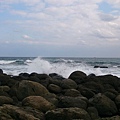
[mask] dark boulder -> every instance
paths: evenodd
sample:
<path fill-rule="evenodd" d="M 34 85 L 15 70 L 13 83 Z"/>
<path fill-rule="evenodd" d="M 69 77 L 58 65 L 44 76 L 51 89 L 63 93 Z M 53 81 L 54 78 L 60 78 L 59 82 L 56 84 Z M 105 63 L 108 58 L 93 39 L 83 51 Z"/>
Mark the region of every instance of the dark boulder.
<path fill-rule="evenodd" d="M 23 108 L 11 105 L 3 105 L 0 109 L 0 115 L 3 115 L 1 116 L 0 116 L 0 120 L 45 120 L 42 118 L 44 118 L 43 114 L 41 114 L 40 110 L 39 112 L 37 111 L 39 113 L 36 113 L 41 115 L 36 115 L 35 111 L 37 110 L 32 111 L 34 112 L 33 113 Z"/>
<path fill-rule="evenodd" d="M 9 98 L 11 97 L 4 96 L 0 96 L 0 105 L 7 104 L 12 104 L 13 103 L 13 99 Z"/>
<path fill-rule="evenodd" d="M 9 96 L 9 94 L 8 94 L 10 90 L 10 87 L 8 86 L 0 86 L 0 96 Z"/>
<path fill-rule="evenodd" d="M 87 108 L 87 104 L 86 101 L 82 100 L 81 97 L 73 97 L 63 96 L 65 97 L 60 97 L 59 100 L 59 104 L 58 102 L 59 106 L 59 107 L 63 108 L 76 107 L 86 109 Z"/>
<path fill-rule="evenodd" d="M 45 115 L 46 120 L 78 120 L 76 119 L 81 120 L 91 120 L 90 116 L 89 115 L 84 109 L 80 108 L 73 107 L 75 108 L 60 108 L 53 110 L 47 111 Z"/>
<path fill-rule="evenodd" d="M 61 87 L 60 87 L 57 85 L 53 84 L 49 84 L 48 89 L 50 92 L 55 93 L 60 93 L 62 91 Z"/>
<path fill-rule="evenodd" d="M 82 96 L 78 90 L 74 89 L 67 89 L 63 92 L 65 92 L 64 95 L 65 96 L 75 97 Z"/>
<path fill-rule="evenodd" d="M 46 74 L 42 74 L 32 73 L 29 75 L 29 80 L 40 83 L 41 84 L 46 87 L 49 85 L 49 80 L 52 78 Z"/>
<path fill-rule="evenodd" d="M 80 91 L 81 95 L 82 95 L 87 98 L 89 99 L 93 97 L 95 94 L 92 90 L 81 85 L 78 86 L 78 91 Z"/>
<path fill-rule="evenodd" d="M 116 105 L 115 104 L 111 99 L 100 93 L 94 96 L 94 97 L 89 100 L 90 104 L 94 106 L 98 111 L 99 115 L 102 117 L 106 117 L 115 115 L 118 111 Z"/>
<path fill-rule="evenodd" d="M 104 87 L 99 83 L 97 83 L 93 81 L 88 81 L 90 82 L 83 83 L 82 85 L 89 89 L 96 94 L 98 93 L 102 93 L 104 91 Z"/>
<path fill-rule="evenodd" d="M 113 86 L 114 89 L 118 91 L 120 86 L 120 79 L 118 77 L 111 75 L 106 75 L 102 76 L 98 76 L 96 80 L 97 80 L 97 82 L 101 83 L 103 85 L 108 84 L 112 86 Z"/>
<path fill-rule="evenodd" d="M 60 87 L 64 89 L 76 89 L 77 87 L 76 81 L 75 83 L 73 80 L 69 79 L 65 79 L 61 81 Z"/>
<path fill-rule="evenodd" d="M 43 112 L 47 112 L 45 111 L 51 110 L 55 108 L 55 106 L 44 98 L 40 96 L 28 96 L 30 97 L 25 97 L 27 98 L 23 99 L 22 104 L 25 106 L 29 106 L 35 109 L 37 109 Z"/>
<path fill-rule="evenodd" d="M 7 86 L 11 87 L 17 83 L 17 81 L 11 78 L 12 77 L 4 74 L 0 74 L 0 85 L 3 86 Z"/>
<path fill-rule="evenodd" d="M 112 100 L 115 100 L 116 96 L 114 93 L 107 91 L 103 94 Z"/>
<path fill-rule="evenodd" d="M 88 106 L 87 111 L 89 114 L 92 120 L 97 120 L 99 117 L 97 109 L 94 107 L 89 107 Z"/>
<path fill-rule="evenodd" d="M 94 66 L 94 68 L 108 68 L 108 66 L 96 66 L 98 65 Z"/>
<path fill-rule="evenodd" d="M 50 73 L 49 75 L 52 79 L 56 79 L 61 80 L 65 79 L 63 76 L 59 75 L 56 73 Z"/>
<path fill-rule="evenodd" d="M 85 73 L 81 71 L 74 71 L 74 72 L 70 74 L 69 79 L 75 80 L 74 81 L 78 84 L 79 84 L 83 82 L 84 82 L 85 78 L 87 77 Z"/>
<path fill-rule="evenodd" d="M 20 73 L 19 76 L 21 79 L 22 81 L 24 79 L 25 80 L 29 78 L 29 74 L 27 73 Z"/>
<path fill-rule="evenodd" d="M 120 94 L 115 98 L 115 102 L 119 110 L 120 110 Z"/>
<path fill-rule="evenodd" d="M 15 96 L 19 99 L 17 100 L 22 100 L 26 97 L 34 95 L 35 96 L 40 96 L 38 95 L 43 96 L 47 96 L 45 95 L 49 94 L 48 90 L 42 85 L 39 83 L 31 81 L 26 80 L 22 80 L 22 81 L 18 83 L 12 87 L 9 94 L 12 96 Z"/>
<path fill-rule="evenodd" d="M 3 74 L 3 70 L 1 68 L 0 70 L 0 74 Z"/>

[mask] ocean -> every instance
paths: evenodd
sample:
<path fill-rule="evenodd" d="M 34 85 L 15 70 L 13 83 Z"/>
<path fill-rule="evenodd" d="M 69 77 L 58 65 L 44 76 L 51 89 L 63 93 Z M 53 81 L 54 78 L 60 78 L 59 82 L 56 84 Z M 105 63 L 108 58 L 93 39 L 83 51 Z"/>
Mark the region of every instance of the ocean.
<path fill-rule="evenodd" d="M 24 57 L 0 57 L 0 69 L 2 69 L 4 73 L 8 74 L 9 75 L 18 75 L 21 73 L 33 73 L 31 72 L 44 73 L 48 74 L 51 73 L 57 73 L 62 76 L 67 78 L 72 72 L 77 70 L 82 71 L 88 75 L 92 73 L 93 73 L 96 75 L 102 75 L 111 74 L 120 77 L 120 58 L 78 58 L 70 57 L 72 58 L 56 57 Z"/>

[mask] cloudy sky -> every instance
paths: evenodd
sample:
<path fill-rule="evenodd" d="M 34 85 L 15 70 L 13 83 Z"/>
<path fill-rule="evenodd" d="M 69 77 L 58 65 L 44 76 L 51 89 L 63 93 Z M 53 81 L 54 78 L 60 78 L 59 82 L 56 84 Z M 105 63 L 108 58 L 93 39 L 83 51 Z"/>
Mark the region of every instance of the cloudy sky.
<path fill-rule="evenodd" d="M 0 0 L 0 56 L 47 56 L 80 57 L 120 57 L 120 0 Z"/>

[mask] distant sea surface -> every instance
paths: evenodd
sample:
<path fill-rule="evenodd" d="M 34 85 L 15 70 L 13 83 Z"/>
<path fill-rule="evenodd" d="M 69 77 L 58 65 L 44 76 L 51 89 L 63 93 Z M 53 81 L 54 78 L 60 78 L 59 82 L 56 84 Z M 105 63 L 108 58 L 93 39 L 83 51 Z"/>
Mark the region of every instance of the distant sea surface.
<path fill-rule="evenodd" d="M 96 75 L 102 75 L 111 74 L 120 77 L 120 58 L 73 58 L 55 57 L 36 57 L 38 58 L 32 57 L 0 57 L 0 70 L 1 68 L 4 72 L 5 73 L 9 75 L 18 75 L 21 73 L 27 72 L 28 73 L 36 72 L 39 73 L 47 73 L 45 74 L 54 73 L 58 73 L 58 74 L 63 76 L 64 77 L 68 77 L 72 72 L 77 70 L 85 72 L 88 75 L 92 73 L 93 73 Z"/>

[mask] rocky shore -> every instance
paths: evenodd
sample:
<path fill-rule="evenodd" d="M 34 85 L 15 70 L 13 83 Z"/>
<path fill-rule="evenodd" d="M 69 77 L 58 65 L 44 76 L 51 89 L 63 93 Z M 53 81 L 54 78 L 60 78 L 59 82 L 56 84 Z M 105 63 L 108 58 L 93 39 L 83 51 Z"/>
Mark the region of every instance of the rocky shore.
<path fill-rule="evenodd" d="M 48 75 L 46 74 L 31 73 L 31 74 L 26 73 L 22 73 L 17 76 L 12 76 L 5 74 L 0 68 L 0 120 L 120 120 L 120 78 L 117 77 L 112 75 L 97 76 L 93 74 L 87 75 L 81 71 L 73 71 L 68 78 L 64 78 L 56 73 L 52 73 Z"/>

